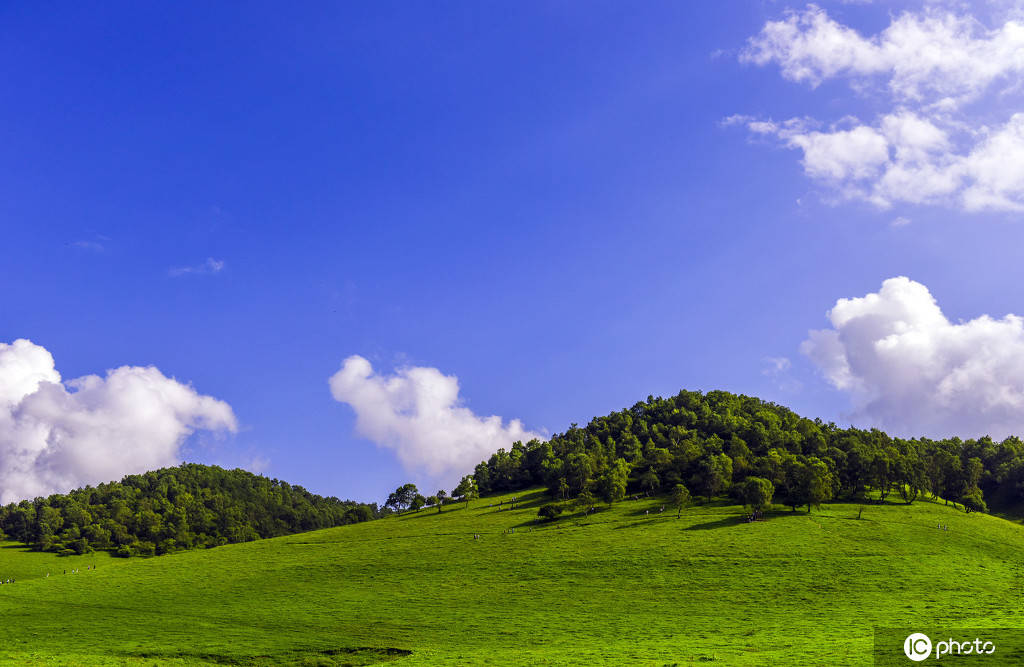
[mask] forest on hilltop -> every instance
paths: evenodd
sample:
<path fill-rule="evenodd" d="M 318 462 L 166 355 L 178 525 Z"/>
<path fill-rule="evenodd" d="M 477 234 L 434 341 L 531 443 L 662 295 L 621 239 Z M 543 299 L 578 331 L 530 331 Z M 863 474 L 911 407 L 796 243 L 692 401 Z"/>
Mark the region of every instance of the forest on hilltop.
<path fill-rule="evenodd" d="M 31 545 L 35 549 L 71 555 L 86 553 L 96 549 L 109 550 L 118 556 L 157 555 L 179 550 L 255 540 L 369 520 L 378 517 L 378 506 L 312 494 L 302 487 L 237 469 L 233 470 L 198 464 L 183 465 L 125 477 L 118 481 L 0 507 L 0 536 Z"/>
<path fill-rule="evenodd" d="M 966 511 L 989 511 L 985 501 L 1009 508 L 1024 499 L 1024 442 L 1013 436 L 998 442 L 986 436 L 975 439 L 894 438 L 877 429 L 839 428 L 833 423 L 807 419 L 780 405 L 723 391 L 707 392 L 683 391 L 671 398 L 652 397 L 629 408 L 596 418 L 582 428 L 576 425 L 546 441 L 515 442 L 509 450 L 501 449 L 476 467 L 471 479 L 481 495 L 544 485 L 555 499 L 614 502 L 629 493 L 680 493 L 679 487 L 708 499 L 729 492 L 742 503 L 748 489 L 768 489 L 776 502 L 792 507 L 810 507 L 834 498 L 885 500 L 892 493 L 909 503 L 926 493 L 962 505 Z"/>

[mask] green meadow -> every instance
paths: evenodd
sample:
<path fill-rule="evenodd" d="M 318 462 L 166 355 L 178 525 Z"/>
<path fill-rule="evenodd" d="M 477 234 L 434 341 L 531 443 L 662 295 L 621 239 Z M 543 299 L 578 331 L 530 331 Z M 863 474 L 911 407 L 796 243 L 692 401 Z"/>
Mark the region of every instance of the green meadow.
<path fill-rule="evenodd" d="M 835 503 L 809 514 L 776 508 L 764 521 L 745 522 L 742 507 L 720 503 L 689 507 L 680 518 L 661 499 L 627 500 L 588 516 L 565 516 L 552 523 L 534 523 L 542 492 L 532 490 L 515 510 L 508 510 L 509 494 L 446 507 L 443 513 L 428 509 L 376 521 L 278 538 L 149 558 L 118 559 L 102 553 L 64 558 L 5 542 L 0 549 L 0 579 L 16 578 L 16 584 L 0 586 L 0 661 L 21 664 L 401 664 L 671 664 L 776 665 L 870 664 L 873 626 L 1020 627 L 1024 528 L 1014 522 L 926 501 L 905 504 L 863 505 Z"/>

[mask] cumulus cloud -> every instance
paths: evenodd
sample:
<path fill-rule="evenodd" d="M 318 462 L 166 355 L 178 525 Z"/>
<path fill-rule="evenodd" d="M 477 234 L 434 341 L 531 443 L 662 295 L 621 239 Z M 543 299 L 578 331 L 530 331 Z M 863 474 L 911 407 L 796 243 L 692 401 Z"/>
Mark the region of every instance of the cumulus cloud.
<path fill-rule="evenodd" d="M 803 152 L 802 165 L 807 176 L 833 188 L 846 199 L 864 199 L 884 209 L 898 203 L 956 206 L 968 211 L 1024 211 L 1024 113 L 1014 114 L 1005 125 L 995 128 L 982 128 L 965 148 L 958 150 L 946 131 L 930 120 L 906 109 L 882 116 L 875 126 L 864 125 L 853 119 L 844 119 L 842 125 L 855 124 L 848 128 L 837 125 L 823 131 L 811 129 L 805 121 L 778 123 L 735 116 L 728 119 L 729 124 L 743 123 L 753 134 L 775 136 L 786 146 Z"/>
<path fill-rule="evenodd" d="M 47 349 L 21 338 L 10 344 L 0 343 L 0 502 L 5 503 L 117 479 L 124 475 L 180 463 L 180 452 L 185 439 L 197 429 L 236 431 L 237 426 L 233 411 L 227 403 L 198 393 L 192 388 L 162 374 L 157 368 L 124 366 L 108 371 L 104 377 L 90 375 L 63 382 Z"/>
<path fill-rule="evenodd" d="M 767 22 L 759 34 L 751 38 L 740 60 L 761 65 L 778 64 L 785 78 L 815 86 L 828 79 L 843 76 L 855 78 L 885 77 L 892 96 L 908 101 L 933 100 L 969 101 L 998 81 L 1005 81 L 1024 72 L 1024 25 L 1011 19 L 994 30 L 987 30 L 974 17 L 943 11 L 905 12 L 895 17 L 884 31 L 873 37 L 866 37 L 830 18 L 824 10 L 812 4 L 803 11 L 790 11 L 784 20 Z"/>
<path fill-rule="evenodd" d="M 382 447 L 392 449 L 408 471 L 426 474 L 436 479 L 451 482 L 472 471 L 473 467 L 501 447 L 508 448 L 516 440 L 544 439 L 541 434 L 526 430 L 517 418 L 505 423 L 500 416 L 480 417 L 461 404 L 458 378 L 430 367 L 405 367 L 390 375 L 377 374 L 368 360 L 355 354 L 344 360 L 340 370 L 329 379 L 330 390 L 337 401 L 350 405 L 355 411 L 357 433 Z"/>
<path fill-rule="evenodd" d="M 217 260 L 211 257 L 206 259 L 206 261 L 197 265 L 191 266 L 174 267 L 168 270 L 169 277 L 179 277 L 189 275 L 210 275 L 220 273 L 225 267 L 225 262 L 222 260 Z"/>
<path fill-rule="evenodd" d="M 860 95 L 880 95 L 892 108 L 867 122 L 847 116 L 825 127 L 814 119 L 798 118 L 780 122 L 750 116 L 734 115 L 726 123 L 744 125 L 753 135 L 774 137 L 787 147 L 800 151 L 805 175 L 840 194 L 840 199 L 862 199 L 885 209 L 896 203 L 953 207 L 968 211 L 1024 211 L 1024 113 L 1019 113 L 1020 77 L 1024 70 L 1024 24 L 1008 18 L 997 28 L 987 29 L 973 17 L 931 7 L 916 13 L 907 11 L 891 19 L 890 25 L 876 36 L 866 37 L 830 18 L 824 10 L 811 4 L 805 11 L 791 12 L 782 20 L 767 22 L 759 34 L 751 38 L 739 59 L 758 65 L 777 64 L 783 77 L 815 87 L 827 79 L 847 78 Z M 994 123 L 987 117 L 1006 107 L 1010 112 Z"/>
<path fill-rule="evenodd" d="M 904 276 L 886 280 L 879 291 L 860 297 L 839 299 L 827 315 L 832 328 L 810 332 L 801 348 L 833 386 L 848 393 L 853 401 L 853 420 L 885 428 L 903 436 L 972 437 L 988 434 L 997 437 L 1024 433 L 1024 319 L 1012 313 L 998 320 L 985 314 L 971 320 L 953 323 L 945 316 L 926 286 Z"/>

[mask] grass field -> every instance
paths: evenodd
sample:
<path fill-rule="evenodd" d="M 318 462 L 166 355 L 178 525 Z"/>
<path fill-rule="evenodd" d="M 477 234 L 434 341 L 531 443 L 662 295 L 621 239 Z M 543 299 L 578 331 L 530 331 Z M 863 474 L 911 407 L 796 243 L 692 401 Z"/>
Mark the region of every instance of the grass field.
<path fill-rule="evenodd" d="M 16 584 L 0 586 L 0 661 L 25 664 L 368 664 L 395 660 L 397 664 L 665 664 L 782 665 L 871 664 L 872 627 L 922 624 L 967 627 L 1021 627 L 1024 528 L 1001 518 L 960 512 L 937 503 L 869 505 L 857 521 L 858 505 L 833 504 L 811 514 L 777 511 L 761 522 L 741 522 L 742 507 L 719 504 L 691 507 L 677 521 L 674 511 L 657 512 L 662 500 L 625 501 L 589 517 L 565 517 L 553 524 L 533 525 L 541 494 L 533 491 L 516 511 L 498 510 L 496 497 L 456 506 L 311 533 L 152 558 L 123 560 L 101 554 L 68 558 L 30 552 L 8 542 L 0 548 L 0 579 L 17 578 Z"/>

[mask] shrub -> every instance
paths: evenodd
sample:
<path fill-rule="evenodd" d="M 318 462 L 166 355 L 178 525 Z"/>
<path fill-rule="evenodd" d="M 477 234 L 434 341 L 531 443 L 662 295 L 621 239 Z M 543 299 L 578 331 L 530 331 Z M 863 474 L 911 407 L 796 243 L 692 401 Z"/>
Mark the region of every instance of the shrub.
<path fill-rule="evenodd" d="M 557 504 L 548 504 L 541 507 L 538 512 L 538 515 L 543 518 L 550 521 L 556 519 L 563 511 L 563 507 Z"/>

